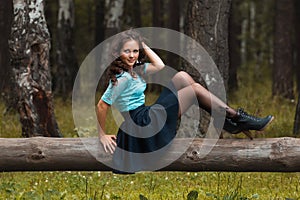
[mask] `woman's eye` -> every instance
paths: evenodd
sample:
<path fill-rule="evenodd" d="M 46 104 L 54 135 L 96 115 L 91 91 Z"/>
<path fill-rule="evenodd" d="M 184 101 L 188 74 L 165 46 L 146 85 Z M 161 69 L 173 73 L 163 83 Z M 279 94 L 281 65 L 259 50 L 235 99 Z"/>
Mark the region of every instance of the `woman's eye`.
<path fill-rule="evenodd" d="M 133 53 L 138 53 L 140 51 L 138 50 L 134 50 Z"/>
<path fill-rule="evenodd" d="M 128 54 L 129 52 L 130 54 L 130 50 L 124 50 L 124 53 Z"/>

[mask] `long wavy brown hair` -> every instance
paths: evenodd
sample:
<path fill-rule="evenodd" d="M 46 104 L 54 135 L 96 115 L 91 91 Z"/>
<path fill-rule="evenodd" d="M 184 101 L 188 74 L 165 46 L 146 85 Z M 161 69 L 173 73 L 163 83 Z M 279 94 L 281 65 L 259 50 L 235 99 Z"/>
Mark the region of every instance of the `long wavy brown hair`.
<path fill-rule="evenodd" d="M 146 55 L 142 46 L 142 42 L 146 40 L 136 31 L 131 29 L 130 30 L 123 32 L 117 36 L 118 37 L 114 40 L 112 44 L 111 55 L 112 56 L 114 61 L 109 65 L 108 70 L 108 76 L 109 80 L 111 80 L 114 86 L 117 82 L 117 80 L 116 76 L 121 73 L 125 71 L 128 72 L 130 67 L 126 64 L 120 59 L 120 52 L 123 47 L 125 43 L 131 40 L 138 42 L 139 46 L 139 53 L 138 62 L 134 64 L 134 68 L 139 65 L 143 65 L 144 64 L 146 59 Z M 136 75 L 132 72 L 129 73 L 134 77 Z"/>

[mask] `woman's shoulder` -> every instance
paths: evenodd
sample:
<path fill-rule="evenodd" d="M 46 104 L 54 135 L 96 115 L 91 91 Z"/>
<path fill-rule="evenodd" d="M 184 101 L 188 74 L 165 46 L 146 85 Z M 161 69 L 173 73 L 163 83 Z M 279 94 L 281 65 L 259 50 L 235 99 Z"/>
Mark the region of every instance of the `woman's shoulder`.
<path fill-rule="evenodd" d="M 132 77 L 128 72 L 124 71 L 121 73 L 116 75 L 117 81 L 117 82 L 116 86 L 121 85 L 127 84 L 131 81 Z"/>
<path fill-rule="evenodd" d="M 145 75 L 146 73 L 147 68 L 149 64 L 148 62 L 143 62 L 145 63 L 141 63 L 136 66 L 135 69 L 136 72 L 141 75 Z"/>
<path fill-rule="evenodd" d="M 118 80 L 125 79 L 131 79 L 131 76 L 128 72 L 124 71 L 122 72 L 121 73 L 116 75 L 116 77 Z"/>

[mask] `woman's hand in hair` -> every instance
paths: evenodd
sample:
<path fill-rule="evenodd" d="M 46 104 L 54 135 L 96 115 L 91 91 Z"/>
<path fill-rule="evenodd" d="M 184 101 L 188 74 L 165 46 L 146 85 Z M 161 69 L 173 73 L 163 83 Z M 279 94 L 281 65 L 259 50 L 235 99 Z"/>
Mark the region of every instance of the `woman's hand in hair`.
<path fill-rule="evenodd" d="M 145 52 L 145 53 L 149 59 L 150 60 L 150 64 L 148 66 L 146 70 L 146 73 L 154 73 L 158 71 L 159 71 L 165 67 L 165 65 L 161 58 L 149 47 L 143 42 L 142 43 L 143 48 Z"/>

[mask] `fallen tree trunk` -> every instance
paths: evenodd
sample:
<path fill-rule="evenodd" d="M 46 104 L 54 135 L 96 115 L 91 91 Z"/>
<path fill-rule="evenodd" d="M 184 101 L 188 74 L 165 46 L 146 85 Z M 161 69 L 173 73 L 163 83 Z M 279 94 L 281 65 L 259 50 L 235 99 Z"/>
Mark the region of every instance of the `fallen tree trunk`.
<path fill-rule="evenodd" d="M 185 153 L 178 159 L 168 166 L 159 170 L 164 171 L 216 171 L 263 172 L 300 172 L 300 139 L 284 137 L 286 138 L 279 138 L 257 139 L 252 140 L 244 139 L 220 139 L 213 147 L 209 154 L 202 158 L 200 156 L 200 149 L 203 143 L 204 139 L 195 139 Z M 100 152 L 98 156 L 105 160 L 111 159 L 110 155 L 103 153 L 103 150 L 97 138 L 56 138 L 36 137 L 32 138 L 0 138 L 0 171 L 75 171 L 110 171 L 111 169 L 98 161 L 90 153 L 91 151 Z M 185 139 L 176 139 L 173 147 L 180 146 Z"/>

